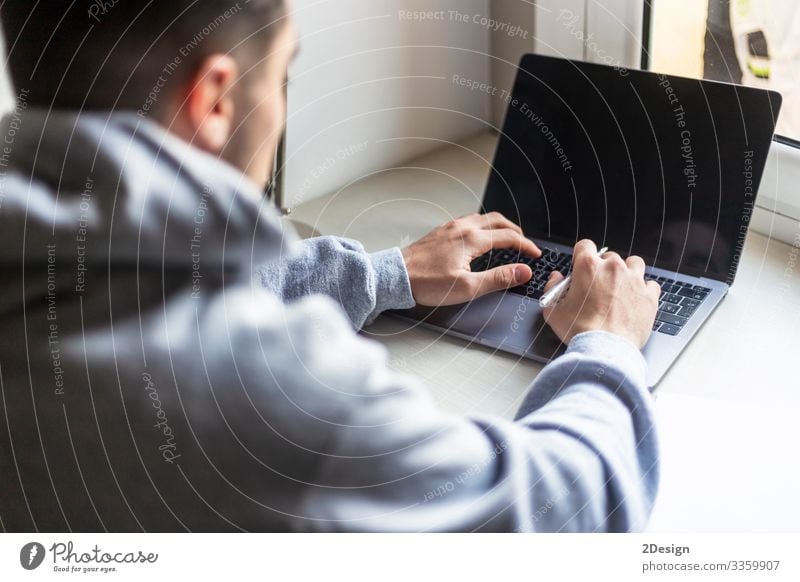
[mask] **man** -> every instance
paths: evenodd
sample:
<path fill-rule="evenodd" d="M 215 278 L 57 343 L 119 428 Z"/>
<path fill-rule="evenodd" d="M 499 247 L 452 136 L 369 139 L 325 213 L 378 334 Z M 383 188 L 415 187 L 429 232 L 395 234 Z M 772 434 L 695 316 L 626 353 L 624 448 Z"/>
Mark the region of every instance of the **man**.
<path fill-rule="evenodd" d="M 283 83 L 297 43 L 288 5 L 279 0 L 257 0 L 231 5 L 219 0 L 166 2 L 50 3 L 41 9 L 7 1 L 0 10 L 7 37 L 11 71 L 19 96 L 17 110 L 4 119 L 7 161 L 0 191 L 0 259 L 4 264 L 0 374 L 4 415 L 0 415 L 0 518 L 6 530 L 517 531 L 625 531 L 644 527 L 657 486 L 657 450 L 641 352 L 654 318 L 659 289 L 644 280 L 641 258 L 597 257 L 593 243 L 583 240 L 575 247 L 575 277 L 568 295 L 546 317 L 569 347 L 568 353 L 540 373 L 514 422 L 488 417 L 464 418 L 439 412 L 418 380 L 388 370 L 384 350 L 353 331 L 386 309 L 460 302 L 528 280 L 532 272 L 524 265 L 471 274 L 469 260 L 494 247 L 513 247 L 535 256 L 540 251 L 501 215 L 476 215 L 453 221 L 408 247 L 368 255 L 357 242 L 329 237 L 298 243 L 260 196 L 284 118 Z"/>

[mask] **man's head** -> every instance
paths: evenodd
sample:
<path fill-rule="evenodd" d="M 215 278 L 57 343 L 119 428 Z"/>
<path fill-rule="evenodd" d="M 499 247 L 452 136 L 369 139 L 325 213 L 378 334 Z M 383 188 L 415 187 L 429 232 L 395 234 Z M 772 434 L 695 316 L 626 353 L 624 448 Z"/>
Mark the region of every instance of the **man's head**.
<path fill-rule="evenodd" d="M 11 77 L 17 89 L 28 89 L 28 103 L 45 108 L 81 110 L 127 110 L 152 118 L 195 145 L 234 164 L 260 184 L 268 177 L 285 117 L 285 86 L 287 67 L 296 49 L 296 35 L 290 18 L 289 0 L 91 0 L 32 2 L 8 0 L 0 5 L 0 16 L 5 29 Z"/>

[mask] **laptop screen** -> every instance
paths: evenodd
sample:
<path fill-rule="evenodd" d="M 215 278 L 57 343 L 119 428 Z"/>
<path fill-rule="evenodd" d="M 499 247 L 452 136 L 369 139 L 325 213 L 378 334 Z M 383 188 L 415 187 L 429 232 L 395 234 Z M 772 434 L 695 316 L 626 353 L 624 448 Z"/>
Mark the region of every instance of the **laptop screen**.
<path fill-rule="evenodd" d="M 587 237 L 624 255 L 639 254 L 651 265 L 686 274 L 732 283 L 780 108 L 780 95 L 763 90 L 528 54 L 522 60 L 512 95 L 501 94 L 507 103 L 507 114 L 484 200 L 483 211 L 499 211 L 519 224 L 528 236 L 570 245 Z"/>

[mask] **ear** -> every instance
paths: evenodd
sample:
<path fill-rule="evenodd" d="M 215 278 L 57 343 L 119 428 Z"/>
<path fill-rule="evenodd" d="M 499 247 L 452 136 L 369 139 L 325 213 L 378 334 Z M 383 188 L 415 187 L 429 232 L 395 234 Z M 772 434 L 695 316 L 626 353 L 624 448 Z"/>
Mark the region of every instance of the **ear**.
<path fill-rule="evenodd" d="M 212 55 L 203 60 L 199 69 L 191 80 L 191 89 L 184 108 L 193 134 L 192 143 L 212 154 L 219 155 L 229 140 L 234 129 L 234 97 L 232 92 L 239 75 L 239 69 L 235 60 L 227 55 Z"/>

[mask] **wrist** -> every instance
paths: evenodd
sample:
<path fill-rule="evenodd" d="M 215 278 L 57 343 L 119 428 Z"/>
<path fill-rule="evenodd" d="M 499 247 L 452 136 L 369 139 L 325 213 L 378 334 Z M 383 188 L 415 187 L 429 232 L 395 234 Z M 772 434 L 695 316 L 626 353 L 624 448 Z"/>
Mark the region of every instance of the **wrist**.
<path fill-rule="evenodd" d="M 594 330 L 580 333 L 573 337 L 567 348 L 567 353 L 581 353 L 587 356 L 593 356 L 604 362 L 606 367 L 614 367 L 623 372 L 628 377 L 636 380 L 641 385 L 645 385 L 647 365 L 640 348 L 628 338 L 615 333 L 603 330 Z"/>
<path fill-rule="evenodd" d="M 563 342 L 568 345 L 574 338 L 584 333 L 597 332 L 601 332 L 613 335 L 624 339 L 640 350 L 644 345 L 649 337 L 650 325 L 644 333 L 636 329 L 632 329 L 632 326 L 610 325 L 606 318 L 602 320 L 586 322 L 582 324 L 578 323 L 571 325 L 569 331 L 571 332 Z"/>
<path fill-rule="evenodd" d="M 375 291 L 376 301 L 375 312 L 379 313 L 389 309 L 407 309 L 415 306 L 412 290 L 406 263 L 401 251 L 397 247 L 370 254 L 369 256 L 376 274 L 376 287 Z"/>

